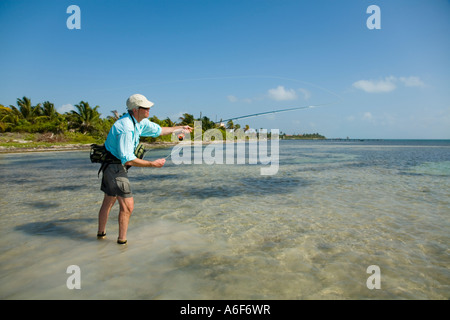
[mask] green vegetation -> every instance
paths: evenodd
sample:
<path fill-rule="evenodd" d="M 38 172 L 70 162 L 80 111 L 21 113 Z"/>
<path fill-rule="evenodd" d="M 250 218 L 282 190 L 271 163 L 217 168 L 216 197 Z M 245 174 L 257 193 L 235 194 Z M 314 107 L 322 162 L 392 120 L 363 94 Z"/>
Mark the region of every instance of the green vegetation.
<path fill-rule="evenodd" d="M 57 145 L 103 143 L 110 129 L 114 123 L 121 115 L 116 111 L 112 111 L 112 115 L 102 118 L 99 111 L 100 106 L 91 107 L 88 102 L 82 101 L 75 105 L 76 110 L 61 114 L 56 111 L 53 103 L 47 101 L 33 105 L 30 98 L 25 97 L 17 99 L 17 106 L 10 105 L 9 107 L 0 104 L 0 147 L 24 148 L 49 147 Z M 210 129 L 215 128 L 221 132 L 223 139 L 226 139 L 226 129 L 241 129 L 245 131 L 249 129 L 248 124 L 243 127 L 230 121 L 220 126 L 205 116 L 196 119 L 192 114 L 185 113 L 176 122 L 168 118 L 162 120 L 153 115 L 149 120 L 163 126 L 168 127 L 180 125 L 187 125 L 194 126 L 194 121 L 201 121 L 203 132 Z M 281 139 L 322 139 L 326 138 L 318 134 L 290 135 L 282 134 Z M 141 141 L 149 143 L 162 142 L 171 142 L 171 136 L 162 136 L 157 138 L 141 138 Z"/>
<path fill-rule="evenodd" d="M 288 135 L 284 134 L 280 135 L 282 139 L 290 140 L 303 139 L 326 139 L 326 137 L 317 133 L 310 134 L 304 133 L 305 134 L 292 135 Z"/>

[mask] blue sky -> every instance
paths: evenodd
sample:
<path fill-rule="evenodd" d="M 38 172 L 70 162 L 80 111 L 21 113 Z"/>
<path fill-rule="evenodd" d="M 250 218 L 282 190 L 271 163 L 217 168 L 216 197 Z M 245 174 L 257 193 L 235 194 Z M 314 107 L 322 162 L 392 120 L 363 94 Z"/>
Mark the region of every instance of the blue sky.
<path fill-rule="evenodd" d="M 321 107 L 239 120 L 235 122 L 255 128 L 278 129 L 287 133 L 320 133 L 328 137 L 373 138 L 450 139 L 450 2 L 439 0 L 341 0 L 302 1 L 298 0 L 150 0 L 145 1 L 55 0 L 38 1 L 0 0 L 0 105 L 16 105 L 17 98 L 30 97 L 33 104 L 50 100 L 61 113 L 83 100 L 98 106 L 103 116 L 111 115 L 112 110 L 125 111 L 125 101 L 132 93 L 142 93 L 156 103 L 150 114 L 175 120 L 183 113 L 207 116 L 213 120 L 279 109 L 315 105 Z M 70 15 L 65 11 L 73 3 L 81 8 L 81 29 L 68 29 L 66 23 Z M 380 7 L 381 29 L 369 29 L 365 23 L 372 14 L 365 12 L 371 4 Z"/>

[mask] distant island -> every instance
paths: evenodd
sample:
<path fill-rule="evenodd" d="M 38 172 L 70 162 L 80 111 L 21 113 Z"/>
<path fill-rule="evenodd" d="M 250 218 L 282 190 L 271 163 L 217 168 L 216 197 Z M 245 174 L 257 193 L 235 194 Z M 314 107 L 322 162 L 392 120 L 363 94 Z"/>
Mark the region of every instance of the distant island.
<path fill-rule="evenodd" d="M 326 139 L 326 137 L 318 133 L 313 133 L 311 134 L 307 133 L 303 133 L 305 134 L 297 134 L 293 135 L 283 134 L 280 135 L 280 139 L 287 140 L 299 140 L 304 139 L 302 140 L 312 139 L 316 140 L 321 139 Z"/>

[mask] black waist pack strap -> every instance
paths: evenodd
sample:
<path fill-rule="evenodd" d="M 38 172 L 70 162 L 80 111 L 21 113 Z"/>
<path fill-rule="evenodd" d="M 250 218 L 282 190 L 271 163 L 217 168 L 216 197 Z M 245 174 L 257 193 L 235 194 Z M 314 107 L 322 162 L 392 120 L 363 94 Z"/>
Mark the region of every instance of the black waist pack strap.
<path fill-rule="evenodd" d="M 102 163 L 99 169 L 98 174 L 98 176 L 99 178 L 100 172 L 103 172 L 109 164 L 110 163 L 103 162 L 105 163 Z"/>

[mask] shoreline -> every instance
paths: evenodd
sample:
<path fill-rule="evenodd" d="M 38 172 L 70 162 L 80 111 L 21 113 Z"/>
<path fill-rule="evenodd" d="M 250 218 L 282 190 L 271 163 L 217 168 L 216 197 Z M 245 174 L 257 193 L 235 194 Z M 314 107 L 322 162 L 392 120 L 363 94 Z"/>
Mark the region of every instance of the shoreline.
<path fill-rule="evenodd" d="M 91 143 L 87 144 L 75 144 L 59 145 L 55 145 L 47 147 L 46 146 L 26 147 L 10 147 L 0 146 L 0 154 L 28 153 L 37 152 L 52 152 L 75 151 L 89 151 L 90 149 Z M 170 147 L 175 145 L 178 143 L 166 142 L 151 143 L 153 144 L 145 143 L 143 144 L 147 147 L 157 148 L 161 148 Z"/>
<path fill-rule="evenodd" d="M 69 144 L 67 145 L 55 145 L 48 147 L 41 146 L 31 147 L 10 147 L 0 146 L 0 154 L 10 154 L 19 153 L 42 152 L 66 151 L 90 150 L 90 144 Z"/>

